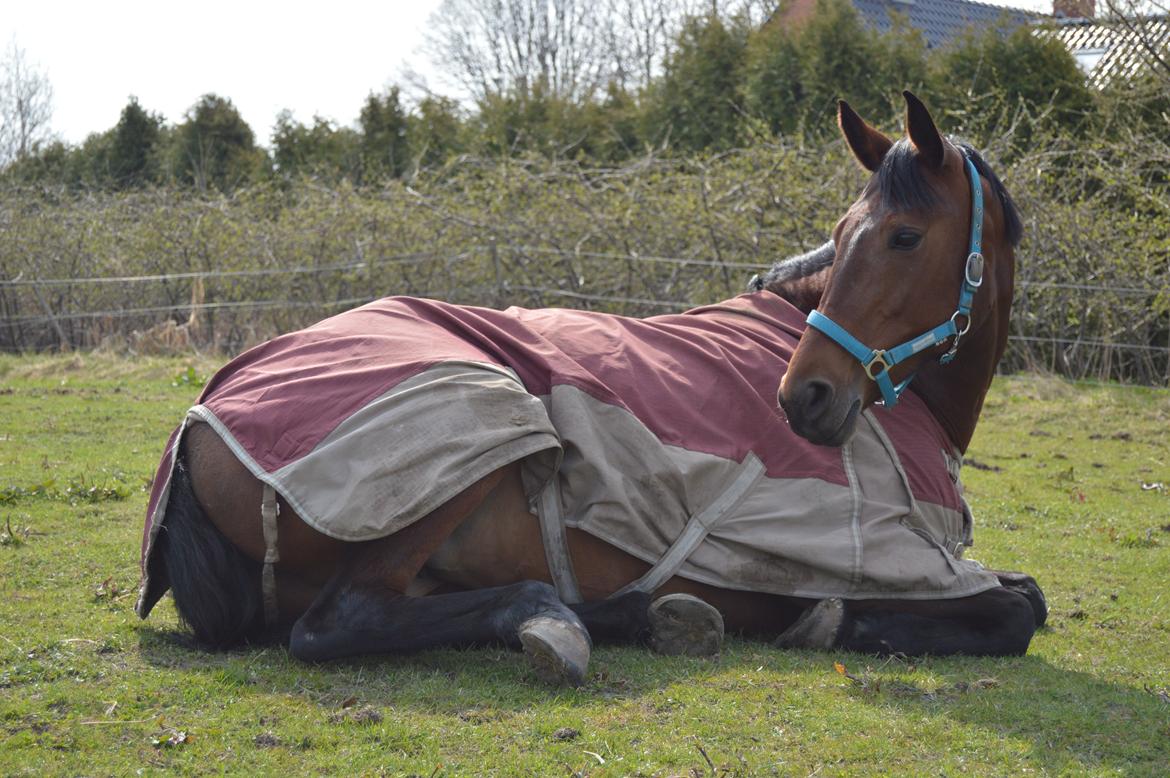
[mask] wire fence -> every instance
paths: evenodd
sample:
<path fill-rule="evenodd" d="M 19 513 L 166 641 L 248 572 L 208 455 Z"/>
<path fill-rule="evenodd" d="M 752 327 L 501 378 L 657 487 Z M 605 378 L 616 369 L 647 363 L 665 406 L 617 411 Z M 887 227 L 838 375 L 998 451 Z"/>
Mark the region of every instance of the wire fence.
<path fill-rule="evenodd" d="M 270 337 L 386 295 L 409 294 L 474 305 L 542 307 L 562 306 L 641 316 L 680 311 L 742 292 L 750 276 L 767 268 L 762 264 L 683 257 L 560 250 L 546 247 L 489 243 L 452 254 L 413 252 L 362 261 L 317 265 L 72 278 L 16 278 L 0 281 L 0 349 L 12 352 L 51 349 L 110 349 L 152 354 L 197 349 L 231 354 Z M 1101 295 L 1134 297 L 1154 302 L 1166 294 L 1165 288 L 1023 280 L 1017 283 L 1015 313 L 1005 364 L 1009 369 L 1042 369 L 1077 377 L 1117 377 L 1121 366 L 1141 365 L 1145 384 L 1170 381 L 1170 335 L 1155 331 L 1155 339 L 1142 341 L 1137 332 L 1089 330 L 1067 334 L 1032 326 L 1026 311 L 1037 297 L 1057 293 L 1078 296 L 1084 309 L 1092 309 Z M 539 267 L 559 269 L 550 275 L 516 272 L 530 256 L 555 259 Z M 616 265 L 631 271 L 616 282 L 612 270 Z M 598 264 L 608 272 L 591 273 Z"/>
<path fill-rule="evenodd" d="M 787 142 L 755 145 L 700 159 L 650 157 L 622 168 L 590 169 L 571 161 L 465 159 L 411 180 L 362 189 L 300 181 L 260 185 L 221 195 L 198 196 L 175 188 L 121 193 L 0 192 L 0 351 L 105 348 L 139 353 L 192 349 L 228 354 L 363 302 L 387 295 L 411 295 L 493 307 L 574 307 L 637 316 L 674 312 L 742 293 L 749 277 L 777 259 L 817 247 L 865 182 L 842 145 Z M 1039 369 L 1075 378 L 1166 384 L 1170 376 L 1170 146 L 1156 138 L 1105 147 L 1057 137 L 998 166 L 1024 219 L 1025 242 L 1019 247 L 1009 347 L 1001 363 L 1003 370 Z"/>

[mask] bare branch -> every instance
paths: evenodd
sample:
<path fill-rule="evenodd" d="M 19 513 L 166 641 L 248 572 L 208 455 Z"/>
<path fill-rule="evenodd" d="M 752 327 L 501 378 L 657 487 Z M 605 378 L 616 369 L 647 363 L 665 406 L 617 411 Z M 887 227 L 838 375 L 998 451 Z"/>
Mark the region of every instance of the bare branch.
<path fill-rule="evenodd" d="M 24 158 L 35 152 L 40 145 L 50 139 L 49 123 L 52 113 L 52 88 L 46 74 L 37 66 L 27 62 L 24 51 L 13 38 L 0 61 L 0 166 Z"/>
<path fill-rule="evenodd" d="M 478 101 L 510 93 L 523 97 L 539 91 L 547 96 L 578 101 L 588 99 L 612 82 L 625 89 L 646 87 L 659 72 L 684 18 L 706 6 L 702 0 L 451 0 L 445 0 L 430 18 L 430 32 L 423 48 L 432 60 L 468 96 Z"/>

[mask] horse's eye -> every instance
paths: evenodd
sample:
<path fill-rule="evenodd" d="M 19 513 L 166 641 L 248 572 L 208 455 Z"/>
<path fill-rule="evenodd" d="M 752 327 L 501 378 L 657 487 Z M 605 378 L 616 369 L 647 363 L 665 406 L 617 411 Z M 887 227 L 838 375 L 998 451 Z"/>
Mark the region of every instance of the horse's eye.
<path fill-rule="evenodd" d="M 920 241 L 922 236 L 918 233 L 910 230 L 900 230 L 892 236 L 890 243 L 891 248 L 899 250 L 909 250 L 915 248 Z"/>

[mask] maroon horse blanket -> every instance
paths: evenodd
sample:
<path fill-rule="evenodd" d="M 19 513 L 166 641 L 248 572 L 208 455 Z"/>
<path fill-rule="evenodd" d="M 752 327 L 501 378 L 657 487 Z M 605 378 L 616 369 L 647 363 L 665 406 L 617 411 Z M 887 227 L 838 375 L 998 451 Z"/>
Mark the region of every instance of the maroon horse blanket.
<path fill-rule="evenodd" d="M 720 587 L 810 597 L 953 598 L 998 586 L 994 576 L 960 554 L 971 542 L 971 526 L 958 479 L 958 456 L 925 405 L 911 392 L 893 409 L 878 407 L 864 414 L 853 441 L 838 449 L 813 446 L 792 432 L 776 406 L 775 390 L 804 327 L 803 315 L 776 295 L 760 292 L 679 314 L 638 319 L 573 310 L 482 309 L 414 298 L 385 298 L 260 345 L 232 361 L 211 380 L 170 441 L 155 479 L 143 537 L 140 612 L 144 616 L 162 592 L 150 585 L 151 552 L 163 518 L 175 453 L 187 424 L 209 423 L 257 478 L 270 485 L 315 529 L 342 540 L 357 541 L 389 535 L 424 516 L 500 466 L 519 460 L 534 510 L 550 504 L 568 526 L 577 527 L 652 563 L 673 552 L 678 574 Z"/>

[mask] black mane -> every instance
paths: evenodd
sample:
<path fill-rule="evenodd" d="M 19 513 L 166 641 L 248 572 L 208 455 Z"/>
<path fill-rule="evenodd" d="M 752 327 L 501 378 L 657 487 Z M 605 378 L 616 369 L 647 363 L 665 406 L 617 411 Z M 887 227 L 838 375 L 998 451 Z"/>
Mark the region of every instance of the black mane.
<path fill-rule="evenodd" d="M 1006 236 L 1013 248 L 1018 245 L 1023 235 L 1023 225 L 1021 217 L 1012 197 L 1001 181 L 978 151 L 968 143 L 953 141 L 971 160 L 979 174 L 989 182 L 993 191 L 999 199 L 1004 215 Z"/>
<path fill-rule="evenodd" d="M 771 287 L 775 285 L 807 277 L 831 265 L 835 257 L 835 247 L 831 240 L 814 250 L 778 261 L 763 275 L 755 275 L 749 283 L 749 290 L 753 291 Z"/>

